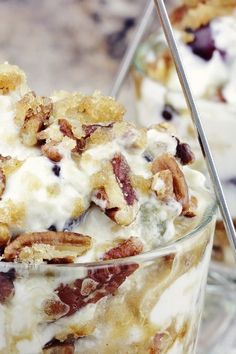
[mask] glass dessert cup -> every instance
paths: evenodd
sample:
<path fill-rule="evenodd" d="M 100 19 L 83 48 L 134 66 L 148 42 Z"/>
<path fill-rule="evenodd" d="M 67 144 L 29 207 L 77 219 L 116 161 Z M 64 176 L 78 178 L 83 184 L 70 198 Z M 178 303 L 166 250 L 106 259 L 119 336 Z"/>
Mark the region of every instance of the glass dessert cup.
<path fill-rule="evenodd" d="M 94 263 L 67 265 L 33 265 L 0 262 L 0 353 L 17 354 L 88 353 L 124 353 L 124 347 L 126 353 L 174 353 L 193 354 L 196 349 L 197 337 L 200 321 L 215 223 L 216 205 L 212 203 L 195 229 L 179 239 L 155 250 L 132 257 Z"/>
<path fill-rule="evenodd" d="M 159 43 L 155 36 L 151 36 L 148 40 L 141 45 L 137 53 L 134 63 L 132 72 L 135 90 L 136 104 L 136 110 L 135 123 L 140 126 L 147 126 L 160 123 L 169 124 L 173 125 L 180 137 L 186 141 L 190 141 L 196 158 L 195 160 L 194 167 L 204 173 L 206 173 L 206 167 L 194 129 L 192 121 L 186 104 L 185 99 L 180 86 L 179 91 L 170 89 L 159 79 L 154 80 L 148 73 L 145 68 L 144 59 L 147 52 L 151 50 L 161 51 L 168 46 L 161 37 Z M 222 183 L 223 187 L 232 215 L 234 223 L 236 226 L 235 189 L 235 171 L 233 162 L 235 159 L 235 152 L 236 146 L 232 128 L 235 124 L 236 106 L 230 103 L 226 103 L 218 97 L 201 98 L 197 98 L 197 104 L 213 155 Z M 222 220 L 219 216 L 217 221 L 213 249 L 213 259 L 218 270 L 221 270 L 221 264 L 224 275 L 227 268 L 230 274 L 234 270 L 235 264 L 234 257 L 229 244 Z M 225 134 L 218 134 L 222 131 Z"/>

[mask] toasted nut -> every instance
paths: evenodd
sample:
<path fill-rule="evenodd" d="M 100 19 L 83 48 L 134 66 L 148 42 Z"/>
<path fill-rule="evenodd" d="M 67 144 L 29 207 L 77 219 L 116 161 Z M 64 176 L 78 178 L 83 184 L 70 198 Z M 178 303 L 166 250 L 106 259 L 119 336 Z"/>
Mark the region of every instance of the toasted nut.
<path fill-rule="evenodd" d="M 46 316 L 48 321 L 54 321 L 64 316 L 68 313 L 69 309 L 69 306 L 65 304 L 56 296 L 52 298 L 47 300 L 46 300 L 43 306 L 44 312 Z"/>
<path fill-rule="evenodd" d="M 186 183 L 184 175 L 173 156 L 169 154 L 163 154 L 155 159 L 152 164 L 152 171 L 154 175 L 158 172 L 165 170 L 170 170 L 172 174 L 173 179 L 173 183 L 174 193 L 177 201 L 181 203 L 182 204 L 183 212 L 184 212 L 189 209 L 189 198 L 188 187 Z"/>
<path fill-rule="evenodd" d="M 2 196 L 5 190 L 6 182 L 6 178 L 4 173 L 2 169 L 0 167 L 0 197 Z"/>
<path fill-rule="evenodd" d="M 105 164 L 100 172 L 95 174 L 91 179 L 91 185 L 95 192 L 95 197 L 93 200 L 106 214 L 109 217 L 119 225 L 128 225 L 135 220 L 138 210 L 138 205 L 135 192 L 131 183 L 130 170 L 124 158 L 120 155 L 115 155 L 111 162 Z M 101 195 L 103 198 L 97 198 L 97 195 Z"/>
<path fill-rule="evenodd" d="M 157 196 L 160 200 L 165 200 L 169 198 L 169 197 L 173 197 L 174 192 L 173 185 L 173 178 L 172 174 L 170 170 L 164 170 L 157 173 L 153 176 L 152 186 L 152 190 L 154 190 Z"/>
<path fill-rule="evenodd" d="M 42 144 L 41 150 L 43 154 L 44 155 L 48 157 L 51 160 L 55 162 L 57 162 L 61 161 L 62 157 L 58 150 L 57 149 L 56 143 L 53 141 L 51 141 L 47 143 L 43 145 Z"/>
<path fill-rule="evenodd" d="M 122 191 L 124 198 L 126 201 L 128 205 L 133 205 L 136 200 L 137 200 L 135 192 L 132 186 L 132 184 L 130 178 L 130 169 L 124 157 L 120 154 L 116 154 L 113 158 L 111 162 L 116 179 Z"/>
<path fill-rule="evenodd" d="M 4 246 L 7 245 L 7 244 L 11 237 L 11 235 L 8 225 L 3 223 L 0 223 L 0 246 Z"/>
<path fill-rule="evenodd" d="M 117 290 L 120 286 L 126 279 L 129 276 L 138 268 L 138 264 L 133 263 L 131 264 L 123 264 L 115 266 L 109 266 L 95 269 L 95 268 L 88 271 L 88 276 L 82 279 L 78 279 L 71 283 L 67 284 L 61 284 L 55 291 L 55 292 L 62 302 L 69 305 L 70 309 L 66 316 L 71 315 L 82 308 L 91 303 L 96 303 L 104 297 L 111 295 L 114 295 Z M 88 290 L 89 291 L 85 291 L 84 281 L 86 281 L 86 287 L 90 281 L 92 283 Z"/>
<path fill-rule="evenodd" d="M 104 256 L 103 255 L 103 260 L 106 260 L 115 259 L 133 256 L 140 254 L 143 250 L 143 245 L 139 238 L 135 237 L 130 237 L 129 239 L 122 242 L 116 247 L 113 248 L 106 252 Z"/>
<path fill-rule="evenodd" d="M 59 119 L 58 122 L 60 129 L 60 130 L 63 134 L 63 135 L 68 137 L 72 139 L 74 139 L 75 138 L 73 133 L 72 128 L 69 122 L 67 121 L 69 120 L 63 119 Z"/>
<path fill-rule="evenodd" d="M 50 260 L 56 258 L 64 258 L 68 256 L 74 258 L 81 255 L 91 248 L 91 238 L 87 236 L 76 233 L 70 232 L 56 232 L 48 231 L 46 232 L 39 232 L 29 233 L 23 234 L 19 236 L 6 247 L 4 251 L 4 259 L 7 261 L 12 261 L 16 259 L 27 262 L 35 261 Z"/>

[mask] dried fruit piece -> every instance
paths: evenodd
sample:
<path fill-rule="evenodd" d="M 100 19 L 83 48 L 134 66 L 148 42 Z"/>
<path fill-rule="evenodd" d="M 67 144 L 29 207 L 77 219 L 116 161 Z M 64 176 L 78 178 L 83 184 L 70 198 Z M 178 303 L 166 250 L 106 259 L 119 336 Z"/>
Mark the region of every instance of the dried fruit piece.
<path fill-rule="evenodd" d="M 43 350 L 43 354 L 74 354 L 75 352 L 74 340 L 73 339 L 71 340 L 69 339 L 62 342 L 56 339 L 53 339 L 44 346 Z"/>
<path fill-rule="evenodd" d="M 0 272 L 0 302 L 1 304 L 5 304 L 8 301 L 14 296 L 15 290 L 14 285 L 15 275 L 15 271 L 16 270 L 12 269 L 7 272 Z"/>
<path fill-rule="evenodd" d="M 76 233 L 70 232 L 58 232 L 49 231 L 45 232 L 41 232 L 29 233 L 23 234 L 19 236 L 5 248 L 4 255 L 4 259 L 8 261 L 13 261 L 18 258 L 19 260 L 26 261 L 34 261 L 51 260 L 55 258 L 62 258 L 71 257 L 72 259 L 85 253 L 91 246 L 91 238 L 87 236 Z"/>
<path fill-rule="evenodd" d="M 135 237 L 130 237 L 129 239 L 122 242 L 116 247 L 113 248 L 106 252 L 103 257 L 104 260 L 116 259 L 121 258 L 133 256 L 137 255 L 141 253 L 143 249 L 143 245 L 139 238 Z"/>
<path fill-rule="evenodd" d="M 162 170 L 164 171 L 157 172 L 153 177 L 152 186 L 152 190 L 154 190 L 157 196 L 160 200 L 166 200 L 169 198 L 173 197 L 174 190 L 173 187 L 173 178 L 172 174 L 170 170 Z"/>
<path fill-rule="evenodd" d="M 173 180 L 173 187 L 176 200 L 182 204 L 183 212 L 184 212 L 189 209 L 189 198 L 188 187 L 186 183 L 184 175 L 173 156 L 169 154 L 163 154 L 155 159 L 152 164 L 152 171 L 154 175 L 158 172 L 165 170 L 170 170 L 172 174 Z"/>
<path fill-rule="evenodd" d="M 185 165 L 193 163 L 195 159 L 194 153 L 192 151 L 189 145 L 190 144 L 184 143 L 180 143 L 179 139 L 177 139 L 176 155 L 175 155 L 180 161 L 182 165 Z"/>

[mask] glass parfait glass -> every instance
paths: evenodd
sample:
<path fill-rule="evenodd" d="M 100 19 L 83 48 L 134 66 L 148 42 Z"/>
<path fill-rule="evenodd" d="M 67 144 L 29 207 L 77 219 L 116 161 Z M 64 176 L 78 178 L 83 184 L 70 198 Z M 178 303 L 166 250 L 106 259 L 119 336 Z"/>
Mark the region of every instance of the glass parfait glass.
<path fill-rule="evenodd" d="M 0 262 L 0 354 L 42 354 L 113 353 L 144 353 L 155 354 L 174 353 L 191 354 L 195 353 L 202 308 L 215 224 L 216 204 L 211 200 L 202 220 L 191 231 L 166 245 L 149 252 L 132 257 L 94 263 L 66 265 L 40 264 L 27 264 Z"/>

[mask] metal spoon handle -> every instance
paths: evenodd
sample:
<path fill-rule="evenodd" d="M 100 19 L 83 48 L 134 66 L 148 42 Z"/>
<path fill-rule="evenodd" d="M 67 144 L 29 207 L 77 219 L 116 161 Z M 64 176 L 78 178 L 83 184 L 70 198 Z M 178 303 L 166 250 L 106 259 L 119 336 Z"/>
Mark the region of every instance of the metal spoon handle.
<path fill-rule="evenodd" d="M 144 10 L 144 14 L 141 19 L 131 43 L 130 44 L 123 58 L 119 68 L 118 73 L 115 79 L 111 89 L 110 91 L 110 95 L 116 98 L 117 97 L 119 93 L 123 83 L 126 77 L 131 64 L 135 53 L 138 46 L 145 32 L 147 27 L 150 22 L 150 19 L 154 9 L 154 5 L 152 1 L 148 0 L 146 6 Z"/>
<path fill-rule="evenodd" d="M 236 257 L 236 236 L 234 227 L 226 201 L 222 187 L 214 162 L 209 146 L 199 115 L 184 69 L 178 50 L 171 25 L 164 2 L 163 0 L 154 0 L 155 5 L 168 43 L 176 68 L 178 75 L 185 97 L 187 103 L 198 135 L 198 139 L 202 150 L 203 155 L 206 161 L 209 173 L 215 192 L 222 216 L 229 241 Z"/>

